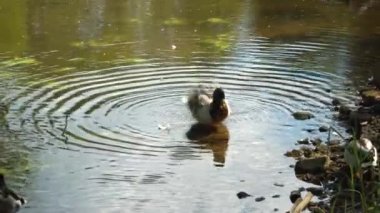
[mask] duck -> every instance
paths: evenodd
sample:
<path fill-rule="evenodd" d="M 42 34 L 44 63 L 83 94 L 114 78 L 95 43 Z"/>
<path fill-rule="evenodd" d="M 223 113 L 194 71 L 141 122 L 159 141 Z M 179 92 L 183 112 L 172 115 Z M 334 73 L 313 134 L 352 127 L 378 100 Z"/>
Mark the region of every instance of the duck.
<path fill-rule="evenodd" d="M 346 162 L 350 167 L 355 172 L 362 168 L 375 167 L 377 166 L 378 162 L 378 156 L 376 147 L 373 144 L 369 139 L 364 137 L 359 137 L 361 138 L 351 140 L 346 146 L 344 152 L 344 158 Z"/>
<path fill-rule="evenodd" d="M 208 93 L 205 89 L 199 88 L 194 90 L 189 96 L 187 101 L 188 107 L 192 115 L 199 123 L 204 124 L 218 124 L 222 122 L 230 115 L 231 111 L 227 100 L 226 99 L 224 90 L 219 87 L 214 89 L 212 95 Z"/>
<path fill-rule="evenodd" d="M 14 191 L 7 187 L 4 176 L 3 174 L 0 174 L 0 212 L 3 213 L 14 213 L 18 211 L 22 205 L 26 204 L 27 200 L 22 197 L 16 194 Z"/>

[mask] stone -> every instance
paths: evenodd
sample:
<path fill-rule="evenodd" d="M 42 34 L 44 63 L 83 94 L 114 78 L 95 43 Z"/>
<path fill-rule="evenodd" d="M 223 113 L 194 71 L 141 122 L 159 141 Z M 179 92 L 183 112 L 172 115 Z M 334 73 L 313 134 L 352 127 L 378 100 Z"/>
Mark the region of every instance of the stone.
<path fill-rule="evenodd" d="M 337 106 L 341 104 L 340 100 L 336 98 L 335 97 L 332 101 L 332 105 L 335 106 Z"/>
<path fill-rule="evenodd" d="M 237 197 L 240 199 L 246 198 L 251 196 L 251 195 L 245 192 L 241 191 L 242 192 L 237 193 Z"/>
<path fill-rule="evenodd" d="M 275 209 L 272 211 L 276 212 L 280 210 L 278 208 L 273 208 Z"/>
<path fill-rule="evenodd" d="M 321 144 L 322 142 L 323 141 L 319 138 L 314 138 L 316 139 L 312 139 L 310 142 L 315 146 L 317 146 Z"/>
<path fill-rule="evenodd" d="M 291 151 L 287 151 L 284 155 L 288 157 L 298 158 L 302 156 L 302 152 L 299 150 L 294 149 Z"/>
<path fill-rule="evenodd" d="M 380 90 L 366 90 L 361 92 L 361 96 L 363 101 L 363 105 L 368 106 L 375 104 L 376 104 L 380 103 Z"/>
<path fill-rule="evenodd" d="M 298 198 L 301 198 L 301 192 L 299 190 L 295 190 L 291 192 L 290 195 L 290 199 L 293 204 Z"/>
<path fill-rule="evenodd" d="M 315 117 L 312 113 L 303 111 L 299 111 L 301 112 L 296 112 L 292 114 L 295 119 L 298 120 L 307 120 Z"/>
<path fill-rule="evenodd" d="M 255 198 L 256 203 L 257 202 L 260 202 L 265 200 L 265 197 L 262 196 L 260 197 Z"/>
<path fill-rule="evenodd" d="M 274 183 L 274 186 L 283 187 L 284 187 L 284 184 L 276 183 Z"/>
<path fill-rule="evenodd" d="M 273 198 L 279 198 L 281 196 L 278 194 L 276 194 L 271 197 Z"/>
<path fill-rule="evenodd" d="M 351 110 L 348 106 L 342 105 L 339 108 L 339 118 L 342 119 L 348 119 L 351 112 Z"/>
<path fill-rule="evenodd" d="M 310 143 L 309 140 L 309 138 L 303 138 L 305 139 L 301 139 L 297 141 L 298 144 L 307 145 Z"/>
<path fill-rule="evenodd" d="M 295 169 L 296 174 L 303 174 L 308 173 L 315 174 L 320 173 L 325 171 L 325 170 L 328 166 L 330 162 L 330 159 L 326 156 L 320 156 L 322 157 L 317 157 L 305 159 L 302 159 L 296 162 Z"/>
<path fill-rule="evenodd" d="M 325 132 L 329 131 L 329 127 L 324 125 L 323 124 L 320 128 L 319 126 L 319 131 L 321 132 Z"/>

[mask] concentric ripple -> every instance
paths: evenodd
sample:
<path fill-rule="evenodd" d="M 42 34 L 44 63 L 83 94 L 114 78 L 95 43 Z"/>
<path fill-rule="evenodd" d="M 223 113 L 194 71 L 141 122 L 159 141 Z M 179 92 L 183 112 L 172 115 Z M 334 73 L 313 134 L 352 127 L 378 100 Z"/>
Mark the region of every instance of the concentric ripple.
<path fill-rule="evenodd" d="M 181 99 L 192 89 L 200 84 L 222 86 L 225 90 L 233 111 L 228 123 L 229 127 L 269 125 L 274 129 L 279 130 L 285 126 L 294 125 L 289 115 L 298 110 L 307 110 L 319 115 L 316 120 L 321 123 L 327 119 L 328 106 L 335 90 L 342 83 L 343 79 L 332 74 L 315 70 L 306 70 L 296 66 L 301 55 L 323 50 L 326 46 L 317 42 L 309 42 L 271 47 L 265 39 L 259 38 L 255 40 L 244 40 L 237 44 L 239 51 L 220 60 L 208 60 L 202 56 L 194 56 L 192 63 L 165 63 L 156 58 L 144 64 L 124 66 L 107 69 L 79 72 L 52 78 L 44 78 L 31 84 L 17 95 L 8 97 L 11 107 L 10 121 L 14 128 L 22 127 L 44 138 L 48 136 L 77 147 L 126 154 L 150 156 L 160 155 L 182 146 L 188 146 L 184 133 L 193 121 Z"/>

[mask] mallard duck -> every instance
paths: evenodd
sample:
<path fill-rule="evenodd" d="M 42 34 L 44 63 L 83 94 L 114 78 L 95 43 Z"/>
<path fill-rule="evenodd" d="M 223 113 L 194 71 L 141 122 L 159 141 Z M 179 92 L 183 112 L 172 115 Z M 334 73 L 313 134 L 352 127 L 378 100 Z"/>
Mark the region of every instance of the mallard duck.
<path fill-rule="evenodd" d="M 0 174 L 0 212 L 3 213 L 14 213 L 18 211 L 22 205 L 26 204 L 26 200 L 20 196 L 18 195 L 12 190 L 7 187 L 5 181 L 3 174 Z"/>
<path fill-rule="evenodd" d="M 230 113 L 230 108 L 226 99 L 225 94 L 222 88 L 216 88 L 213 92 L 212 96 L 205 90 L 201 88 L 197 88 L 199 89 L 194 90 L 192 94 L 188 98 L 187 103 L 192 115 L 199 123 L 206 124 L 215 124 L 220 123 L 228 117 Z"/>
<path fill-rule="evenodd" d="M 345 148 L 344 154 L 344 158 L 347 163 L 355 172 L 360 168 L 364 168 L 372 166 L 377 166 L 378 162 L 378 157 L 376 148 L 369 139 L 362 137 L 358 139 L 354 139 L 349 142 Z"/>

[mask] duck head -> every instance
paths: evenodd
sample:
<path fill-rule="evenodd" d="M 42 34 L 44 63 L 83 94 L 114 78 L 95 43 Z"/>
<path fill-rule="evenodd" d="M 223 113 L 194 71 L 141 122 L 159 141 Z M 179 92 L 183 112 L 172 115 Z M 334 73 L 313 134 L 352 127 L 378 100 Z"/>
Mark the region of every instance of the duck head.
<path fill-rule="evenodd" d="M 223 90 L 224 89 L 219 88 L 216 88 L 213 93 L 213 101 L 218 102 L 220 102 L 225 99 L 225 94 Z"/>

